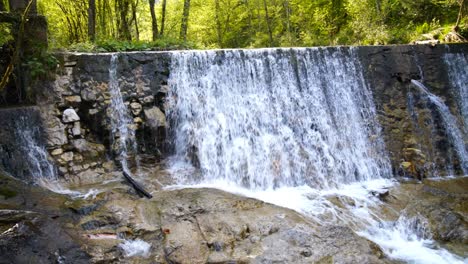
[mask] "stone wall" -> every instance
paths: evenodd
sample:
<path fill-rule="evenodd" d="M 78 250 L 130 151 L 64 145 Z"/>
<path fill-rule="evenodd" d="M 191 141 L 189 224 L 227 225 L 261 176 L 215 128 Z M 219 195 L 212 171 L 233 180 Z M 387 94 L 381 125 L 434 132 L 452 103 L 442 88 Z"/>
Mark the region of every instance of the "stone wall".
<path fill-rule="evenodd" d="M 379 120 L 382 126 L 384 139 L 390 156 L 395 175 L 408 175 L 420 178 L 437 174 L 444 175 L 450 173 L 461 174 L 459 162 L 434 107 L 427 104 L 411 83 L 411 79 L 422 79 L 432 92 L 443 99 L 455 116 L 460 119 L 456 92 L 450 83 L 443 57 L 447 52 L 456 53 L 468 53 L 468 44 L 430 46 L 423 45 L 409 46 L 374 46 L 357 48 L 366 79 L 372 91 L 377 107 Z M 37 103 L 40 107 L 47 137 L 47 149 L 58 166 L 60 174 L 66 178 L 91 179 L 116 170 L 116 163 L 108 161 L 117 157 L 112 142 L 109 111 L 110 98 L 109 89 L 109 71 L 111 54 L 89 54 L 66 53 L 58 54 L 61 64 L 53 82 L 47 81 L 36 87 Z M 132 112 L 133 123 L 130 127 L 136 131 L 139 157 L 157 159 L 168 155 L 170 145 L 166 135 L 165 100 L 169 87 L 167 83 L 170 65 L 170 52 L 133 52 L 118 54 L 117 76 L 124 102 Z M 454 165 L 449 173 L 447 167 L 449 163 Z"/>
<path fill-rule="evenodd" d="M 418 178 L 431 175 L 462 174 L 460 163 L 454 149 L 449 140 L 436 109 L 426 100 L 411 82 L 411 79 L 421 80 L 430 90 L 434 94 L 440 97 L 450 109 L 451 113 L 459 120 L 460 127 L 462 127 L 459 105 L 460 96 L 449 80 L 447 67 L 444 61 L 444 55 L 448 53 L 455 53 L 468 54 L 468 44 L 452 44 L 450 45 L 435 45 L 377 46 L 362 47 L 358 49 L 366 78 L 371 89 L 378 109 L 379 121 L 382 126 L 385 142 L 391 158 L 394 174 L 401 175 L 410 175 Z M 454 168 L 449 168 L 452 163 Z"/>
<path fill-rule="evenodd" d="M 112 146 L 112 138 L 109 109 L 111 100 L 111 96 L 109 92 L 109 73 L 111 54 L 58 54 L 61 64 L 54 81 L 43 83 L 40 87 L 41 91 L 37 103 L 41 109 L 47 136 L 47 147 L 59 168 L 59 174 L 68 179 L 76 178 L 82 181 L 88 181 L 115 170 L 118 163 L 109 162 L 109 157 L 117 158 L 116 151 Z M 167 83 L 169 62 L 167 54 L 159 53 L 127 53 L 118 55 L 117 68 L 117 76 L 124 103 L 130 108 L 134 123 L 129 128 L 135 130 L 138 147 L 139 157 L 159 157 L 165 152 L 165 131 L 164 98 L 168 90 Z"/>

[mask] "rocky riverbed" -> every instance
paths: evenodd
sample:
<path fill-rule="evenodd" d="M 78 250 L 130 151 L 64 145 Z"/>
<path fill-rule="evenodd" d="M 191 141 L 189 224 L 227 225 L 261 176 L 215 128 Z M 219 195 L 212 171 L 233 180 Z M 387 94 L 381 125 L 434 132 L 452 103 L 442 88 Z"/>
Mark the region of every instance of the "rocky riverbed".
<path fill-rule="evenodd" d="M 17 180 L 6 176 L 1 176 L 0 181 L 0 247 L 1 263 L 214 263 L 399 263 L 386 257 L 378 245 L 358 235 L 349 227 L 342 224 L 320 224 L 294 211 L 256 200 L 213 189 L 204 188 L 155 191 L 152 199 L 138 198 L 124 182 L 112 182 L 102 193 L 84 198 L 72 198 L 68 195 L 56 194 L 37 186 L 28 186 Z M 423 182 L 403 182 L 378 195 L 382 201 L 382 217 L 393 221 L 402 214 L 421 217 L 428 220 L 427 230 L 437 242 L 464 257 L 468 240 L 468 201 L 467 197 L 468 177 L 449 180 L 427 180 Z M 339 197 L 327 197 L 331 201 L 345 201 Z"/>

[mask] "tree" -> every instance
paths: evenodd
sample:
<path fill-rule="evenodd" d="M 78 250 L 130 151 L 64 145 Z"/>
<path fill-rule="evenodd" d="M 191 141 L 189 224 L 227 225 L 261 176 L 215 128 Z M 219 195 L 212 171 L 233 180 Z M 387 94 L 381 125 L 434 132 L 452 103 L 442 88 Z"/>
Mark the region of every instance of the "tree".
<path fill-rule="evenodd" d="M 271 21 L 268 10 L 267 0 L 263 0 L 264 7 L 265 13 L 265 18 L 267 26 L 268 32 L 269 42 L 269 46 L 272 46 L 273 44 L 273 37 Z"/>
<path fill-rule="evenodd" d="M 187 35 L 188 23 L 190 7 L 190 0 L 184 0 L 184 4 L 183 11 L 181 27 L 180 34 L 180 39 L 184 41 L 186 41 Z"/>
<path fill-rule="evenodd" d="M 149 0 L 150 9 L 152 26 L 152 38 L 154 42 L 158 37 L 158 29 L 157 20 L 155 12 L 155 0 Z"/>
<path fill-rule="evenodd" d="M 215 0 L 215 17 L 216 23 L 217 39 L 218 45 L 221 49 L 222 45 L 222 34 L 221 29 L 220 12 L 220 5 L 219 0 Z"/>
<path fill-rule="evenodd" d="M 4 1 L 2 0 L 0 0 L 0 11 L 6 11 L 6 7 Z"/>
<path fill-rule="evenodd" d="M 160 34 L 161 36 L 164 35 L 165 24 L 166 14 L 166 9 L 167 1 L 165 0 L 163 0 L 162 5 L 162 12 L 161 17 L 162 15 L 161 22 L 161 27 Z"/>
<path fill-rule="evenodd" d="M 96 5 L 95 0 L 89 0 L 88 5 L 88 36 L 90 41 L 94 42 L 96 34 L 95 35 L 96 21 Z"/>
<path fill-rule="evenodd" d="M 454 27 L 454 30 L 457 31 L 459 30 L 459 26 L 463 17 L 464 6 L 465 4 L 465 0 L 460 0 L 458 1 L 460 6 L 457 18 L 456 23 Z"/>

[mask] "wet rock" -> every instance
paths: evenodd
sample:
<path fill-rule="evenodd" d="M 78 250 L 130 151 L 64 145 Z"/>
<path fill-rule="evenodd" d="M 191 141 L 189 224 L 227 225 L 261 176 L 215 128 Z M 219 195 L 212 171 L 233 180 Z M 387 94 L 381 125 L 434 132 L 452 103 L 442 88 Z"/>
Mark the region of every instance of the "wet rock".
<path fill-rule="evenodd" d="M 143 98 L 143 102 L 146 104 L 150 104 L 154 102 L 154 96 L 148 96 Z"/>
<path fill-rule="evenodd" d="M 63 149 L 61 148 L 57 148 L 59 149 L 54 149 L 51 153 L 52 156 L 57 156 L 63 154 Z"/>
<path fill-rule="evenodd" d="M 81 127 L 80 122 L 74 122 L 72 130 L 72 135 L 76 137 L 76 136 L 80 136 L 81 134 Z"/>
<path fill-rule="evenodd" d="M 66 127 L 66 125 L 62 124 L 58 118 L 52 116 L 48 118 L 47 126 L 45 126 L 45 132 L 47 136 L 47 145 L 51 147 L 60 146 L 61 146 L 68 143 L 68 139 L 65 131 Z"/>
<path fill-rule="evenodd" d="M 73 154 L 74 156 L 73 152 L 66 152 L 62 154 L 59 158 L 59 163 L 61 164 L 65 164 L 73 160 Z"/>
<path fill-rule="evenodd" d="M 72 96 L 67 96 L 64 98 L 67 104 L 70 105 L 76 106 L 80 104 L 78 103 L 81 103 L 81 97 L 76 95 Z"/>
<path fill-rule="evenodd" d="M 105 151 L 105 149 L 104 145 L 90 142 L 84 139 L 76 139 L 71 141 L 71 143 L 74 149 L 85 157 L 93 158 L 99 157 L 103 155 Z"/>
<path fill-rule="evenodd" d="M 321 226 L 312 223 L 293 211 L 267 204 L 257 200 L 242 197 L 211 189 L 183 189 L 185 190 L 157 192 L 152 200 L 138 200 L 129 204 L 114 198 L 100 209 L 107 208 L 121 216 L 119 220 L 121 226 L 130 221 L 144 233 L 141 229 L 154 230 L 154 227 L 159 227 L 164 237 L 156 236 L 154 241 L 149 240 L 155 247 L 152 253 L 156 261 L 180 263 L 214 263 L 236 262 L 241 263 L 313 263 L 329 256 L 337 263 L 385 263 L 378 246 L 367 240 L 358 236 L 347 227 Z"/>
<path fill-rule="evenodd" d="M 132 102 L 130 105 L 131 110 L 134 116 L 138 116 L 141 113 L 142 109 L 142 105 L 140 103 L 136 102 Z"/>
<path fill-rule="evenodd" d="M 145 109 L 144 112 L 146 119 L 146 125 L 154 129 L 156 129 L 160 127 L 165 127 L 166 125 L 166 119 L 164 114 L 160 109 L 156 107 L 153 107 L 149 109 Z"/>
<path fill-rule="evenodd" d="M 70 108 L 64 111 L 62 117 L 62 122 L 65 123 L 70 123 L 75 122 L 80 120 L 80 118 L 74 109 Z"/>

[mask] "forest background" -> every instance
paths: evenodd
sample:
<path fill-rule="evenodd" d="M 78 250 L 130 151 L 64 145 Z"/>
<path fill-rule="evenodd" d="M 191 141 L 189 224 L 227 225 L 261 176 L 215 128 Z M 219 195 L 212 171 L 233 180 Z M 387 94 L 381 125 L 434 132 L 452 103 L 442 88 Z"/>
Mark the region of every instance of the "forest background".
<path fill-rule="evenodd" d="M 49 49 L 54 50 L 61 49 L 83 51 L 115 51 L 190 48 L 206 49 L 219 48 L 296 47 L 307 46 L 401 44 L 427 40 L 444 42 L 463 41 L 468 37 L 468 8 L 465 0 L 155 0 L 37 0 L 37 12 L 45 16 L 48 22 Z M 0 24 L 0 46 L 8 42 L 12 34 L 7 24 Z M 0 0 L 0 11 L 8 9 L 8 0 Z"/>

